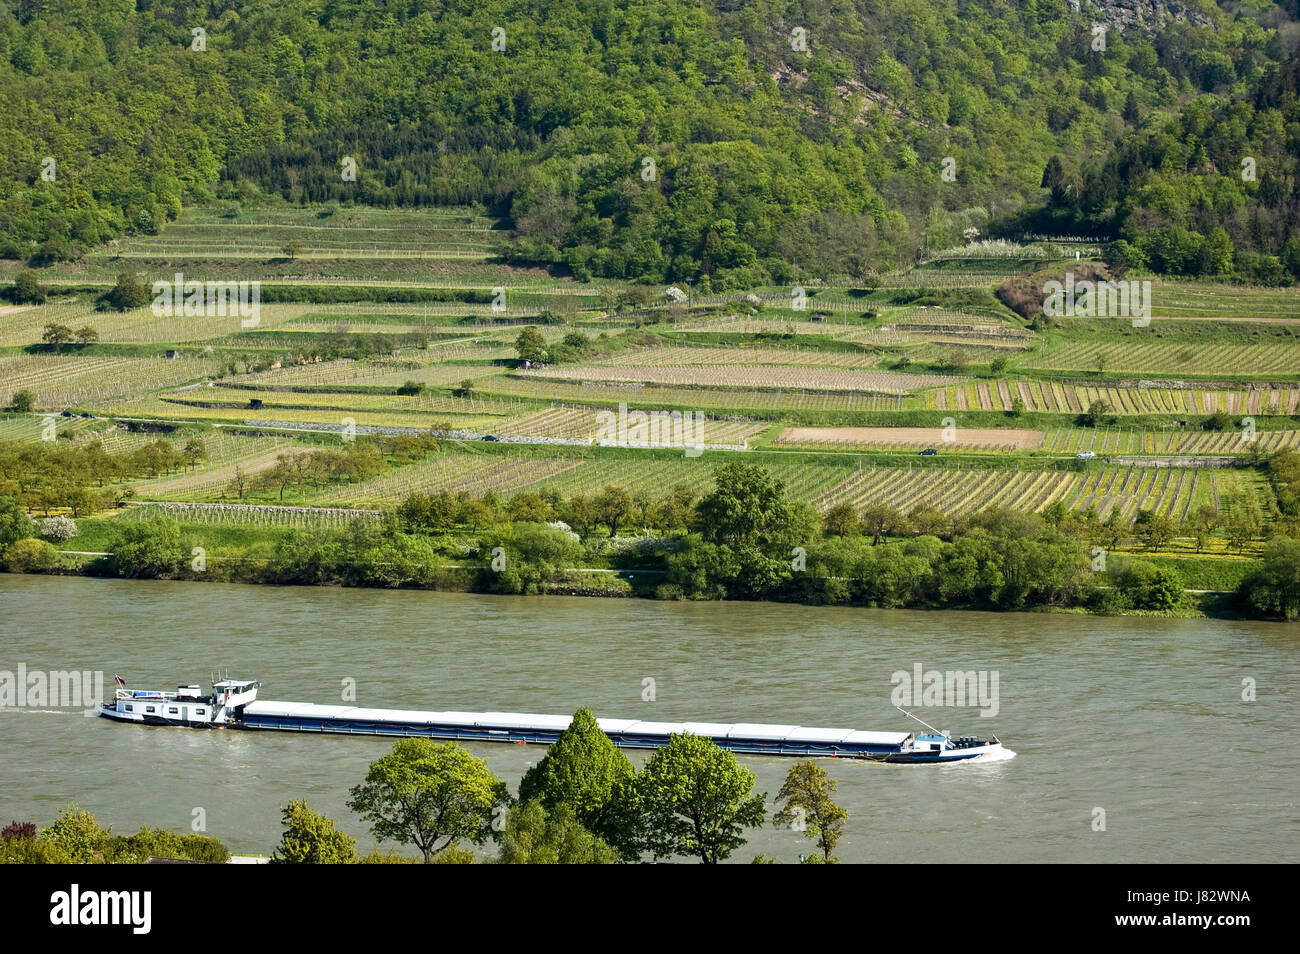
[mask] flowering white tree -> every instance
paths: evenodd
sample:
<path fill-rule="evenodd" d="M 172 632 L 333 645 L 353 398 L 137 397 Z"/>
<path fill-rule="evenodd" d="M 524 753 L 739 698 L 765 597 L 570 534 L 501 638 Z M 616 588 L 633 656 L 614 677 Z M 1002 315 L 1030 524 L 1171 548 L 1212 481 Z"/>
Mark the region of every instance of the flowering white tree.
<path fill-rule="evenodd" d="M 38 529 L 39 535 L 46 539 L 58 542 L 62 542 L 77 536 L 79 530 L 74 520 L 65 516 L 52 516 L 39 521 Z"/>

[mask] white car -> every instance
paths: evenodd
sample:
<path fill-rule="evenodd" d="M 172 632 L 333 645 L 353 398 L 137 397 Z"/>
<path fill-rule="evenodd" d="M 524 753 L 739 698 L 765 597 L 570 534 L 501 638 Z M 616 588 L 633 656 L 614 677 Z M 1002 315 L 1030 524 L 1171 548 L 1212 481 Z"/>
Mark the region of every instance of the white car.
<path fill-rule="evenodd" d="M 1095 452 L 1088 450 L 1079 452 L 1075 455 L 1077 459 L 1092 459 L 1096 457 Z"/>

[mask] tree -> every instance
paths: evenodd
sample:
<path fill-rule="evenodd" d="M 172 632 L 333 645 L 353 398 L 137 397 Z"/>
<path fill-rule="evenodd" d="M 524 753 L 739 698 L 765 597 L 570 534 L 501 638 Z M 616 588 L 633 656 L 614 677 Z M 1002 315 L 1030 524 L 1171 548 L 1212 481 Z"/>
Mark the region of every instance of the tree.
<path fill-rule="evenodd" d="M 489 770 L 487 764 L 454 742 L 439 744 L 425 738 L 407 738 L 394 743 L 392 752 L 371 764 L 364 782 L 350 790 L 349 808 L 371 823 L 372 831 L 380 841 L 393 840 L 401 844 L 414 844 L 422 853 L 426 863 L 460 838 L 480 844 L 490 836 L 493 811 L 508 800 L 505 784 Z"/>
<path fill-rule="evenodd" d="M 901 530 L 906 521 L 903 515 L 895 509 L 882 504 L 874 504 L 864 507 L 861 516 L 861 522 L 864 533 L 872 535 L 872 545 L 874 546 Z"/>
<path fill-rule="evenodd" d="M 34 536 L 35 528 L 25 509 L 14 496 L 0 496 L 0 553 L 17 541 Z"/>
<path fill-rule="evenodd" d="M 717 864 L 746 842 L 741 833 L 745 828 L 761 826 L 765 816 L 765 796 L 754 792 L 755 775 L 738 764 L 734 756 L 708 739 L 683 732 L 671 736 L 668 744 L 655 752 L 637 778 L 636 790 L 641 811 L 640 845 L 657 858 L 675 856 L 698 856 L 704 864 Z"/>
<path fill-rule="evenodd" d="M 572 808 L 567 804 L 561 804 L 548 811 L 538 800 L 518 803 L 507 813 L 501 839 L 500 864 L 613 864 L 619 859 L 611 847 L 581 824 Z"/>
<path fill-rule="evenodd" d="M 1065 520 L 1069 515 L 1069 508 L 1064 499 L 1058 499 L 1051 504 L 1043 511 L 1042 516 L 1045 522 L 1056 529 L 1060 529 Z"/>
<path fill-rule="evenodd" d="M 822 528 L 824 533 L 829 536 L 848 536 L 854 534 L 859 528 L 859 522 L 857 512 L 851 503 L 842 502 L 828 509 L 822 517 Z"/>
<path fill-rule="evenodd" d="M 284 493 L 297 477 L 298 471 L 287 454 L 279 454 L 274 465 L 258 474 L 253 483 L 255 489 L 272 489 L 278 491 L 278 501 L 283 502 Z"/>
<path fill-rule="evenodd" d="M 46 541 L 29 537 L 14 542 L 3 551 L 4 564 L 11 572 L 20 573 L 39 572 L 49 569 L 58 563 L 58 552 L 54 546 Z"/>
<path fill-rule="evenodd" d="M 1111 407 L 1105 400 L 1097 399 L 1092 402 L 1087 411 L 1080 415 L 1079 420 L 1082 426 L 1096 427 L 1105 422 L 1111 411 Z"/>
<path fill-rule="evenodd" d="M 16 304 L 40 304 L 45 302 L 47 296 L 36 272 L 30 269 L 22 269 L 15 275 L 14 282 L 9 292 L 10 299 Z"/>
<path fill-rule="evenodd" d="M 40 832 L 39 838 L 66 853 L 74 863 L 90 863 L 103 860 L 111 838 L 111 829 L 106 830 L 101 828 L 92 812 L 70 804 L 61 810 L 58 818 Z"/>
<path fill-rule="evenodd" d="M 339 829 L 333 820 L 310 809 L 305 799 L 292 801 L 282 810 L 284 828 L 280 844 L 271 856 L 271 864 L 350 864 L 358 861 L 354 838 Z"/>
<path fill-rule="evenodd" d="M 113 307 L 119 310 L 127 310 L 144 306 L 150 301 L 150 291 L 138 275 L 132 272 L 123 272 L 118 275 L 114 286 L 105 296 L 106 301 Z"/>
<path fill-rule="evenodd" d="M 809 759 L 792 765 L 776 798 L 777 803 L 782 806 L 773 819 L 776 825 L 791 826 L 802 831 L 821 848 L 825 862 L 832 861 L 835 847 L 843 832 L 844 823 L 850 813 L 833 801 L 832 796 L 838 786 L 824 769 Z"/>
<path fill-rule="evenodd" d="M 36 401 L 36 395 L 30 389 L 21 389 L 13 393 L 9 410 L 21 413 L 29 413 L 34 409 Z"/>
<path fill-rule="evenodd" d="M 74 338 L 74 331 L 67 326 L 59 323 L 51 323 L 44 326 L 42 334 L 42 341 L 56 351 L 61 350 L 62 346 L 71 342 Z"/>
<path fill-rule="evenodd" d="M 234 493 L 238 499 L 242 501 L 248 489 L 249 483 L 249 478 L 241 466 L 236 465 L 234 474 L 227 487 L 228 491 Z"/>
<path fill-rule="evenodd" d="M 74 336 L 77 343 L 84 346 L 98 341 L 98 332 L 93 328 L 89 326 L 84 326 L 74 331 Z"/>
<path fill-rule="evenodd" d="M 1192 520 L 1192 530 L 1197 552 L 1202 552 L 1207 544 L 1210 536 L 1219 524 L 1219 514 L 1212 504 L 1206 503 L 1197 508 Z"/>
<path fill-rule="evenodd" d="M 184 446 L 182 452 L 182 457 L 186 466 L 191 467 L 208 458 L 208 454 L 205 442 L 201 438 L 195 437 L 189 439 Z"/>
<path fill-rule="evenodd" d="M 1261 567 L 1242 581 L 1239 592 L 1252 606 L 1263 611 L 1277 613 L 1284 621 L 1300 617 L 1300 540 L 1284 537 L 1278 537 L 1271 541 L 1265 549 Z"/>
<path fill-rule="evenodd" d="M 79 532 L 76 522 L 71 518 L 64 516 L 47 517 L 39 523 L 39 537 L 57 542 L 63 542 L 76 536 Z"/>
<path fill-rule="evenodd" d="M 130 578 L 156 578 L 173 576 L 185 564 L 187 552 L 182 544 L 179 525 L 169 517 L 154 516 L 137 521 L 123 522 L 119 530 L 119 539 L 113 547 L 111 563 L 119 576 Z"/>
<path fill-rule="evenodd" d="M 611 317 L 616 313 L 620 300 L 620 294 L 616 288 L 608 285 L 603 285 L 598 292 L 598 298 L 600 303 L 601 309 L 605 316 Z"/>
<path fill-rule="evenodd" d="M 303 244 L 295 239 L 287 242 L 283 245 L 281 250 L 285 258 L 291 260 L 295 260 L 303 251 Z"/>
<path fill-rule="evenodd" d="M 565 512 L 566 520 L 584 539 L 599 521 L 599 512 L 592 498 L 582 494 L 577 494 L 569 498 Z"/>
<path fill-rule="evenodd" d="M 697 518 L 702 535 L 707 542 L 732 545 L 741 544 L 761 545 L 774 536 L 782 533 L 788 528 L 791 518 L 790 504 L 786 496 L 784 483 L 761 466 L 741 463 L 730 463 L 717 468 L 714 473 L 715 489 L 697 504 Z"/>
<path fill-rule="evenodd" d="M 595 498 L 593 503 L 599 515 L 599 520 L 609 527 L 611 538 L 616 536 L 620 525 L 635 514 L 636 504 L 632 496 L 625 488 L 615 485 L 607 485 Z"/>
<path fill-rule="evenodd" d="M 1063 165 L 1059 156 L 1053 155 L 1046 165 L 1039 186 L 1049 190 L 1051 204 L 1058 205 L 1064 201 L 1068 194 L 1068 185 Z"/>
<path fill-rule="evenodd" d="M 688 485 L 679 483 L 673 486 L 669 493 L 659 500 L 655 507 L 657 523 L 663 529 L 671 531 L 686 528 L 691 518 L 696 500 L 696 492 Z"/>
<path fill-rule="evenodd" d="M 1205 419 L 1202 424 L 1203 429 L 1213 431 L 1223 432 L 1229 429 L 1234 425 L 1231 416 L 1223 409 L 1219 408 Z"/>
<path fill-rule="evenodd" d="M 1227 537 L 1229 546 L 1240 554 L 1260 530 L 1260 523 L 1253 509 L 1245 499 L 1238 499 L 1226 502 L 1221 525 Z"/>
<path fill-rule="evenodd" d="M 1140 120 L 1140 109 L 1134 92 L 1130 90 L 1127 95 L 1123 111 L 1123 120 L 1130 125 L 1137 125 Z"/>
<path fill-rule="evenodd" d="M 533 363 L 545 363 L 547 355 L 545 340 L 538 329 L 534 326 L 528 326 L 523 329 L 517 337 L 515 345 L 520 361 L 527 361 Z"/>
<path fill-rule="evenodd" d="M 1163 611 L 1177 607 L 1183 600 L 1184 581 L 1176 570 L 1166 567 L 1160 567 L 1143 560 L 1133 560 L 1127 562 L 1114 576 L 1116 588 L 1127 597 L 1135 608 Z"/>
<path fill-rule="evenodd" d="M 576 711 L 571 723 L 548 749 L 544 758 L 524 775 L 519 787 L 520 802 L 536 801 L 548 810 L 563 806 L 570 807 L 581 825 L 619 850 L 626 860 L 635 859 L 633 806 L 635 770 L 627 757 L 600 728 L 591 709 L 583 708 Z"/>

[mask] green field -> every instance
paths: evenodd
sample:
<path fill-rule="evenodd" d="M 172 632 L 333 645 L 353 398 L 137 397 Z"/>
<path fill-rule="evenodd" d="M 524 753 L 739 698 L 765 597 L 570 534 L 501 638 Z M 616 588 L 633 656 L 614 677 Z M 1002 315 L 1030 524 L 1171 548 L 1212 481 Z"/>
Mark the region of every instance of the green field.
<path fill-rule="evenodd" d="M 992 296 L 997 285 L 1043 259 L 964 257 L 956 252 L 881 280 L 875 289 L 818 285 L 796 309 L 789 288 L 767 287 L 672 302 L 661 289 L 589 283 L 503 263 L 508 235 L 482 209 L 218 208 L 188 210 L 161 234 L 129 237 L 41 273 L 56 291 L 43 306 L 8 308 L 0 321 L 0 399 L 26 389 L 36 396 L 36 413 L 0 418 L 0 440 L 40 441 L 47 415 L 71 408 L 94 417 L 58 417 L 59 439 L 125 453 L 159 436 L 125 432 L 115 420 L 158 421 L 177 446 L 199 433 L 209 457 L 191 468 L 130 481 L 133 497 L 199 508 L 185 518 L 214 526 L 331 524 L 350 508 L 384 510 L 415 491 L 590 494 L 611 483 L 647 495 L 684 483 L 699 492 L 710 485 L 713 464 L 738 457 L 760 461 L 814 506 L 885 504 L 905 510 L 923 503 L 955 516 L 995 506 L 1041 513 L 1055 504 L 1128 520 L 1149 509 L 1184 524 L 1200 507 L 1248 507 L 1264 528 L 1274 512 L 1271 488 L 1251 464 L 1261 455 L 1300 444 L 1300 301 L 1295 291 L 1160 280 L 1150 327 L 1092 318 L 1033 328 Z M 231 477 L 266 472 L 283 455 L 339 443 L 343 427 L 396 431 L 438 428 L 510 437 L 510 444 L 452 441 L 415 463 L 394 460 L 366 479 L 235 494 Z M 267 288 L 301 286 L 303 301 L 263 303 L 257 328 L 241 328 L 238 317 L 160 317 L 147 307 L 121 313 L 97 307 L 97 293 L 128 267 L 149 282 L 181 273 L 196 280 L 257 279 Z M 1037 447 L 990 441 L 923 460 L 886 442 L 860 448 L 772 443 L 788 424 L 948 427 L 1034 428 L 1043 435 Z M 751 449 L 695 457 L 678 450 L 592 448 L 600 413 L 620 407 L 707 414 L 707 442 Z M 515 337 L 535 321 L 549 346 L 574 331 L 587 337 L 583 360 L 530 370 L 515 369 Z M 95 328 L 99 342 L 87 346 L 39 347 L 49 323 Z M 418 290 L 428 301 L 381 300 L 393 290 Z M 323 509 L 316 513 L 239 509 L 279 504 Z M 1217 429 L 1202 428 L 1204 417 L 1220 409 L 1232 418 Z M 1091 425 L 1080 418 L 1096 401 L 1106 404 L 1104 418 Z M 380 353 L 353 356 L 346 349 L 368 338 Z M 1072 460 L 1081 451 L 1097 455 L 1084 466 Z"/>

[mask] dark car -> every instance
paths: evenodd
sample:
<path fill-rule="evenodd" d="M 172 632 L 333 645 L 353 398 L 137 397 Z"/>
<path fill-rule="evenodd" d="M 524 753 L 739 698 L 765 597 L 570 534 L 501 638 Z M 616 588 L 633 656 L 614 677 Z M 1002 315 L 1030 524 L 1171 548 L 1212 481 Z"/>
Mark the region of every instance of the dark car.
<path fill-rule="evenodd" d="M 495 442 L 501 440 L 497 436 L 489 434 L 483 436 L 482 440 L 485 441 Z"/>
<path fill-rule="evenodd" d="M 918 452 L 922 456 L 933 456 L 937 455 L 938 451 L 933 448 L 928 448 Z"/>

